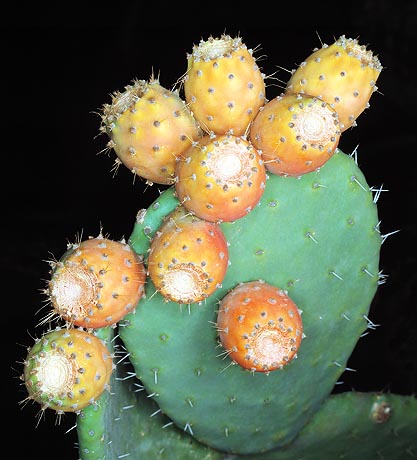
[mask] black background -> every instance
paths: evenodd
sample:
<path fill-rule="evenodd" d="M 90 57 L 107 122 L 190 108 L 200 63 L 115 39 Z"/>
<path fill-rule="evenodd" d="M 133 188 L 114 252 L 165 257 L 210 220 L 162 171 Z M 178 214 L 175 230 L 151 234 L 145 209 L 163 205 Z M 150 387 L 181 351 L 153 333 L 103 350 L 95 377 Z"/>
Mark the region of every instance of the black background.
<path fill-rule="evenodd" d="M 370 186 L 387 188 L 378 201 L 382 233 L 398 232 L 388 237 L 382 247 L 380 269 L 388 276 L 386 284 L 380 286 L 371 308 L 370 319 L 380 326 L 359 342 L 348 364 L 357 371 L 342 375 L 344 383 L 335 390 L 377 390 L 408 394 L 417 392 L 416 250 L 416 129 L 415 58 L 417 19 L 416 2 L 400 2 L 398 8 L 386 1 L 364 1 L 350 4 L 336 3 L 277 5 L 272 13 L 262 5 L 252 5 L 253 10 L 236 12 L 237 6 L 196 5 L 182 11 L 175 6 L 145 5 L 138 2 L 120 2 L 109 7 L 25 6 L 19 3 L 19 11 L 3 16 L 1 31 L 1 153 L 1 213 L 2 247 L 0 251 L 2 288 L 3 332 L 1 336 L 4 361 L 1 381 L 3 420 L 13 439 L 12 457 L 31 455 L 43 459 L 77 459 L 75 430 L 65 433 L 76 423 L 73 414 L 66 415 L 59 423 L 54 413 L 47 411 L 38 423 L 39 406 L 20 403 L 27 396 L 19 379 L 26 350 L 42 332 L 39 322 L 46 313 L 43 289 L 50 269 L 46 261 L 63 253 L 67 243 L 99 233 L 100 228 L 114 240 L 130 236 L 137 210 L 149 205 L 157 195 L 159 186 L 147 187 L 122 166 L 114 177 L 111 171 L 116 155 L 100 153 L 108 140 L 99 133 L 100 109 L 114 91 L 120 91 L 135 78 L 148 80 L 152 73 L 169 89 L 186 70 L 186 55 L 199 40 L 224 33 L 241 36 L 248 48 L 253 48 L 264 73 L 268 76 L 267 98 L 271 99 L 280 93 L 292 69 L 323 43 L 330 44 L 341 35 L 357 39 L 378 55 L 384 68 L 377 83 L 379 91 L 372 96 L 370 108 L 359 117 L 358 126 L 345 132 L 338 146 L 347 153 L 358 147 L 358 160 Z"/>

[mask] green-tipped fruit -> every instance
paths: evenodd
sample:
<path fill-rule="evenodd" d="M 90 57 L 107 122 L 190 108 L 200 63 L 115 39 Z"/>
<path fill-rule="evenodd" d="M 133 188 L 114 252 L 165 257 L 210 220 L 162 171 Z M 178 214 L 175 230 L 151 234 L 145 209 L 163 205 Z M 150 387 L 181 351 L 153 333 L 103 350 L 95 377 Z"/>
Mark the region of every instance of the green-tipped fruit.
<path fill-rule="evenodd" d="M 25 383 L 28 393 L 28 399 L 34 400 L 41 405 L 43 410 L 52 409 L 58 412 L 77 412 L 95 402 L 107 388 L 113 368 L 112 356 L 104 342 L 94 335 L 82 329 L 70 328 L 58 329 L 48 332 L 38 339 L 29 351 L 24 364 L 24 373 L 22 377 Z"/>

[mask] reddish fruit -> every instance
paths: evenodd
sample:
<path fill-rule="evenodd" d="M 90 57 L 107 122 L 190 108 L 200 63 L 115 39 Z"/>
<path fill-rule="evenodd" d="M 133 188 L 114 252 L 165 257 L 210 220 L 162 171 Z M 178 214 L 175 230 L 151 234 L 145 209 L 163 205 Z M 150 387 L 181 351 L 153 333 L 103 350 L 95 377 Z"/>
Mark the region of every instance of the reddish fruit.
<path fill-rule="evenodd" d="M 50 331 L 42 336 L 29 350 L 24 365 L 24 373 L 21 378 L 25 383 L 28 393 L 28 399 L 33 400 L 40 404 L 43 410 L 48 408 L 61 412 L 77 412 L 96 401 L 108 387 L 113 368 L 112 356 L 104 342 L 96 336 L 84 330 L 72 328 L 67 328 Z"/>
<path fill-rule="evenodd" d="M 100 236 L 71 245 L 59 261 L 52 264 L 51 278 L 48 283 L 47 293 L 53 308 L 53 313 L 58 315 L 73 325 L 88 328 L 98 328 L 113 325 L 134 309 L 144 293 L 144 286 L 146 278 L 146 271 L 142 260 L 127 243 L 114 241 Z"/>
<path fill-rule="evenodd" d="M 167 216 L 151 242 L 148 260 L 148 273 L 156 288 L 166 299 L 183 304 L 189 304 L 199 302 L 211 295 L 216 289 L 220 287 L 226 273 L 229 260 L 227 242 L 221 229 L 218 224 L 202 220 L 188 212 L 183 206 L 179 205 L 176 209 Z"/>
<path fill-rule="evenodd" d="M 317 169 L 329 160 L 337 148 L 340 137 L 340 128 L 336 111 L 325 102 L 315 97 L 298 94 L 284 94 L 268 102 L 259 112 L 252 124 L 250 130 L 250 139 L 253 145 L 260 150 L 266 169 L 273 174 L 295 176 L 302 175 Z"/>
<path fill-rule="evenodd" d="M 303 329 L 301 314 L 296 305 L 283 290 L 262 281 L 252 281 L 239 284 L 227 294 L 221 301 L 217 321 L 220 341 L 230 358 L 244 368 L 256 372 L 267 372 L 280 369 L 295 358 L 303 337 Z"/>
<path fill-rule="evenodd" d="M 243 138 L 230 135 L 224 135 L 215 137 L 207 136 L 203 138 L 186 152 L 184 158 L 178 161 L 176 171 L 176 180 L 175 187 L 178 198 L 187 209 L 202 219 L 214 222 L 227 222 L 236 220 L 248 214 L 258 203 L 264 192 L 266 180 L 266 172 L 265 167 L 259 154 L 249 141 Z"/>

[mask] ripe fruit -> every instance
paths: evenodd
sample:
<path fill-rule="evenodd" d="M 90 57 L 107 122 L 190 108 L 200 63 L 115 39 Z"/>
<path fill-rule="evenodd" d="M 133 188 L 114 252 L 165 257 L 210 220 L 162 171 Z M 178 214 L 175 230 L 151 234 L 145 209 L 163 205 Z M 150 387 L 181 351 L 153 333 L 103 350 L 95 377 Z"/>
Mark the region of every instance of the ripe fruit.
<path fill-rule="evenodd" d="M 184 91 L 186 100 L 195 117 L 206 132 L 212 132 L 216 134 L 233 134 L 237 136 L 245 134 L 249 124 L 255 116 L 258 110 L 265 102 L 265 89 L 264 76 L 257 65 L 252 53 L 242 41 L 240 37 L 233 38 L 228 35 L 223 35 L 219 38 L 210 37 L 207 41 L 201 40 L 198 46 L 194 45 L 192 53 L 187 56 L 188 62 L 188 67 L 184 82 Z"/>
<path fill-rule="evenodd" d="M 379 59 L 375 56 L 371 50 L 367 50 L 365 46 L 359 44 L 358 40 L 347 38 L 343 35 L 331 45 L 323 45 L 321 49 L 315 50 L 293 73 L 287 84 L 286 93 L 302 93 L 321 98 L 337 111 L 342 132 L 350 127 L 355 126 L 357 117 L 369 106 L 369 101 L 372 95 L 377 89 L 376 82 L 382 69 Z"/>
<path fill-rule="evenodd" d="M 118 158 L 117 166 L 121 162 L 134 174 L 146 179 L 148 183 L 169 184 L 173 183 L 176 158 L 182 154 L 201 133 L 196 121 L 185 104 L 176 91 L 171 91 L 162 87 L 156 79 L 152 79 L 148 82 L 143 80 L 135 80 L 132 85 L 128 85 L 123 93 L 116 92 L 112 97 L 112 104 L 103 104 L 101 131 L 107 133 L 110 138 L 108 147 L 114 149 Z"/>
<path fill-rule="evenodd" d="M 73 325 L 88 328 L 99 328 L 115 324 L 127 314 L 133 310 L 144 293 L 144 288 L 146 273 L 142 259 L 124 242 L 111 240 L 100 236 L 71 245 L 58 262 L 51 262 L 52 268 L 51 275 L 46 292 L 53 308 L 53 314 L 57 314 Z"/>
<path fill-rule="evenodd" d="M 227 242 L 219 225 L 215 223 L 205 221 L 189 213 L 183 206 L 179 205 L 176 209 L 167 216 L 151 242 L 148 260 L 148 273 L 156 288 L 166 299 L 183 304 L 189 304 L 202 301 L 220 287 L 227 270 L 229 260 Z"/>
<path fill-rule="evenodd" d="M 221 135 L 216 137 L 208 136 L 203 137 L 200 142 L 194 144 L 177 164 L 175 189 L 179 200 L 187 209 L 202 219 L 214 222 L 226 222 L 233 221 L 242 217 L 248 213 L 256 206 L 264 192 L 266 179 L 265 167 L 259 154 L 249 141 L 244 138 L 230 135 Z"/>
<path fill-rule="evenodd" d="M 217 321 L 220 341 L 230 357 L 234 361 L 244 368 L 257 372 L 268 372 L 281 368 L 295 358 L 303 337 L 303 329 L 301 314 L 296 305 L 283 290 L 262 281 L 253 281 L 239 284 L 234 288 L 221 300 Z"/>
<path fill-rule="evenodd" d="M 325 102 L 315 97 L 301 94 L 283 94 L 267 103 L 259 112 L 251 126 L 250 133 L 250 139 L 253 145 L 261 151 L 265 167 L 269 172 L 280 175 L 298 176 L 315 170 L 328 161 L 336 149 L 340 138 L 340 128 L 336 111 Z"/>

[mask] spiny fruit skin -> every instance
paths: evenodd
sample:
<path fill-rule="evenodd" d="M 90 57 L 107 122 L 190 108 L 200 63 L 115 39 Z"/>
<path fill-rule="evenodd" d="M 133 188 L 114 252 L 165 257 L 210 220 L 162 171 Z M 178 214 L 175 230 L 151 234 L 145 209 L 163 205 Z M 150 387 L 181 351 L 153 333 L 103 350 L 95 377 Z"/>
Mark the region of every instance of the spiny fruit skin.
<path fill-rule="evenodd" d="M 271 100 L 261 108 L 251 125 L 250 132 L 250 139 L 253 145 L 261 151 L 265 167 L 269 172 L 280 175 L 298 176 L 315 170 L 328 161 L 335 151 L 339 143 L 341 132 L 337 114 L 335 110 L 327 103 L 315 97 L 302 94 L 294 94 L 288 93 L 279 96 Z"/>
<path fill-rule="evenodd" d="M 202 134 L 198 124 L 185 104 L 176 91 L 172 91 L 162 87 L 155 78 L 148 81 L 142 80 L 135 80 L 132 85 L 128 85 L 122 93 L 116 92 L 112 97 L 112 103 L 103 105 L 101 131 L 106 132 L 110 138 L 108 148 L 113 148 L 117 155 L 118 161 L 124 164 L 132 173 L 146 179 L 147 183 L 169 184 L 173 182 L 176 159 Z"/>
<path fill-rule="evenodd" d="M 221 299 L 217 321 L 220 341 L 228 356 L 234 361 L 244 368 L 256 372 L 269 372 L 281 368 L 295 358 L 303 337 L 303 327 L 300 310 L 294 302 L 285 291 L 261 280 L 238 284 Z"/>
<path fill-rule="evenodd" d="M 146 278 L 146 270 L 141 257 L 124 241 L 114 241 L 101 235 L 69 246 L 68 250 L 64 253 L 58 262 L 54 262 L 47 288 L 47 294 L 53 308 L 53 312 L 75 326 L 90 328 L 99 328 L 115 324 L 127 314 L 133 310 L 144 293 L 144 286 Z"/>
<path fill-rule="evenodd" d="M 295 93 L 302 93 L 319 97 L 335 108 L 338 114 L 342 132 L 356 124 L 356 119 L 369 105 L 369 101 L 372 95 L 377 89 L 376 82 L 382 70 L 381 63 L 371 50 L 367 50 L 365 46 L 359 44 L 357 39 L 347 38 L 343 35 L 331 45 L 323 45 L 321 49 L 316 49 L 294 72 L 287 83 L 286 92 Z"/>
<path fill-rule="evenodd" d="M 252 50 L 248 50 L 240 37 L 233 38 L 228 35 L 223 35 L 218 38 L 210 37 L 207 41 L 201 40 L 198 46 L 194 45 L 192 53 L 187 55 L 188 63 L 188 69 L 183 81 L 185 98 L 196 119 L 198 120 L 205 131 L 220 134 L 232 134 L 239 136 L 245 133 L 249 124 L 265 101 L 265 86 L 264 77 L 255 60 Z"/>
<path fill-rule="evenodd" d="M 183 206 L 179 205 L 176 209 L 167 216 L 151 242 L 147 263 L 148 267 L 148 273 L 156 288 L 166 299 L 183 304 L 188 304 L 200 302 L 209 296 L 220 287 L 226 273 L 229 261 L 227 242 L 219 225 L 215 223 L 205 221 L 189 213 Z"/>
<path fill-rule="evenodd" d="M 41 405 L 43 410 L 48 408 L 61 412 L 77 412 L 95 402 L 108 387 L 113 368 L 112 356 L 104 342 L 93 334 L 82 329 L 72 328 L 58 328 L 44 334 L 32 347 L 28 352 L 24 365 L 24 372 L 22 379 L 25 383 L 28 393 L 28 399 L 32 399 Z"/>
<path fill-rule="evenodd" d="M 175 188 L 179 199 L 185 207 L 200 218 L 214 222 L 228 222 L 236 220 L 248 214 L 258 203 L 263 194 L 267 177 L 266 170 L 261 157 L 255 148 L 246 138 L 230 135 L 208 136 L 202 138 L 199 143 L 194 144 L 177 163 Z"/>

